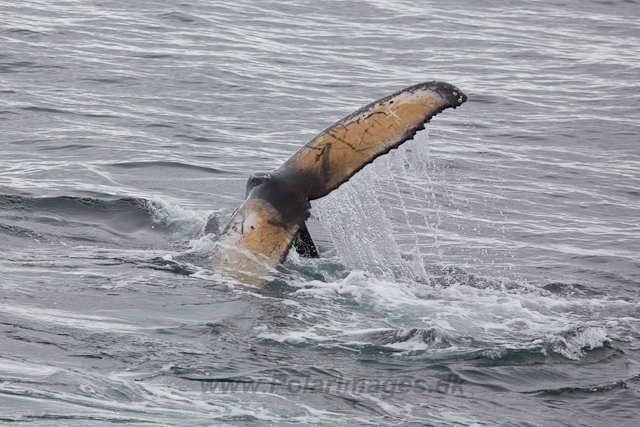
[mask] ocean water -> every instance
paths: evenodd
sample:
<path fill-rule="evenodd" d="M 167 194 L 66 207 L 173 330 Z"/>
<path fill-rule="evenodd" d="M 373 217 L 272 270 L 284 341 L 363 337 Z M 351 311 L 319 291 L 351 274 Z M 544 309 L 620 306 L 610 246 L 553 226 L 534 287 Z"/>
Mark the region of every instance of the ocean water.
<path fill-rule="evenodd" d="M 0 1 L 0 424 L 40 426 L 241 426 L 250 425 L 547 426 L 636 425 L 640 415 L 640 223 L 640 4 L 636 1 L 298 1 L 173 1 Z M 328 197 L 314 202 L 309 228 L 321 252 L 320 259 L 304 259 L 292 253 L 267 287 L 254 289 L 211 271 L 208 260 L 216 233 L 243 199 L 245 182 L 252 172 L 272 170 L 328 125 L 365 104 L 414 83 L 432 80 L 454 83 L 468 95 L 468 103 L 438 115 L 416 138 L 373 163 Z"/>

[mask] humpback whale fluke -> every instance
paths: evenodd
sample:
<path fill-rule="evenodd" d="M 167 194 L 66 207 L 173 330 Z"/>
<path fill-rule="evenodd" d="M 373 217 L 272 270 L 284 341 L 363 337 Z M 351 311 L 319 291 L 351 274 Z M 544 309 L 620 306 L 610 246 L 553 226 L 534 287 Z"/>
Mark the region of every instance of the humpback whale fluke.
<path fill-rule="evenodd" d="M 456 108 L 466 101 L 467 97 L 456 86 L 440 82 L 427 82 L 411 86 L 374 102 L 362 108 L 333 124 L 311 140 L 275 171 L 268 173 L 255 173 L 247 181 L 246 200 L 236 211 L 216 242 L 212 262 L 215 270 L 247 283 L 261 283 L 269 272 L 285 259 L 290 247 L 295 243 L 296 249 L 309 256 L 317 256 L 317 252 L 304 223 L 309 215 L 310 201 L 325 196 L 348 180 L 362 168 L 380 156 L 415 136 L 433 116 L 450 107 Z"/>

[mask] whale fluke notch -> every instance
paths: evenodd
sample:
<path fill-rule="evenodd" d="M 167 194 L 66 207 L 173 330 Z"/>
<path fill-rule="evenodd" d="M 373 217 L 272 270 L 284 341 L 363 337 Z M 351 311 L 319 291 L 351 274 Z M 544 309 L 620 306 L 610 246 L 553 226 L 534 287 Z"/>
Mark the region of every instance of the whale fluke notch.
<path fill-rule="evenodd" d="M 415 136 L 433 116 L 450 107 L 456 108 L 466 101 L 467 97 L 456 86 L 440 82 L 427 82 L 411 86 L 367 105 L 330 126 L 306 144 L 279 168 L 271 173 L 253 174 L 247 184 L 247 195 L 244 203 L 234 214 L 217 241 L 212 260 L 213 268 L 244 282 L 261 283 L 273 268 L 283 261 L 294 242 L 296 249 L 304 255 L 317 256 L 317 251 L 306 228 L 305 222 L 309 215 L 310 201 L 325 196 L 348 180 L 366 165 Z"/>

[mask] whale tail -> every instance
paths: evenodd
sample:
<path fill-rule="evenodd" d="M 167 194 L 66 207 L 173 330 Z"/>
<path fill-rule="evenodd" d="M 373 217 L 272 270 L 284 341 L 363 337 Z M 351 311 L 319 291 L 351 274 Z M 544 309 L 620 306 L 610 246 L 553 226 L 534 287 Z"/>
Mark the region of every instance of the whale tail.
<path fill-rule="evenodd" d="M 280 167 L 271 173 L 253 175 L 248 182 L 246 200 L 233 216 L 219 238 L 213 256 L 213 267 L 243 282 L 260 283 L 285 258 L 291 246 L 295 243 L 296 249 L 311 256 L 318 254 L 304 223 L 309 215 L 309 201 L 325 196 L 348 180 L 366 165 L 415 136 L 433 116 L 450 107 L 456 108 L 466 101 L 467 97 L 456 86 L 440 82 L 427 82 L 411 86 L 369 104 L 330 126 L 306 144 Z"/>

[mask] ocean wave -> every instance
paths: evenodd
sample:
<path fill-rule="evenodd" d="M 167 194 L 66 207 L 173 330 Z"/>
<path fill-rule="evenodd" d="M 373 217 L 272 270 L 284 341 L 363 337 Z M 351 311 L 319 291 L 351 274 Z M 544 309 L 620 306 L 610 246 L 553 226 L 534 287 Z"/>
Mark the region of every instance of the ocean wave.
<path fill-rule="evenodd" d="M 0 195 L 0 233 L 8 234 L 19 237 L 50 236 L 83 238 L 82 233 L 74 230 L 90 228 L 94 231 L 85 235 L 86 239 L 108 240 L 114 236 L 121 237 L 132 236 L 141 232 L 148 233 L 159 233 L 167 235 L 195 236 L 203 230 L 209 222 L 215 223 L 215 215 L 210 212 L 183 208 L 178 205 L 167 202 L 159 198 L 148 199 L 140 198 L 119 198 L 111 200 L 69 196 L 36 198 L 11 195 Z"/>

